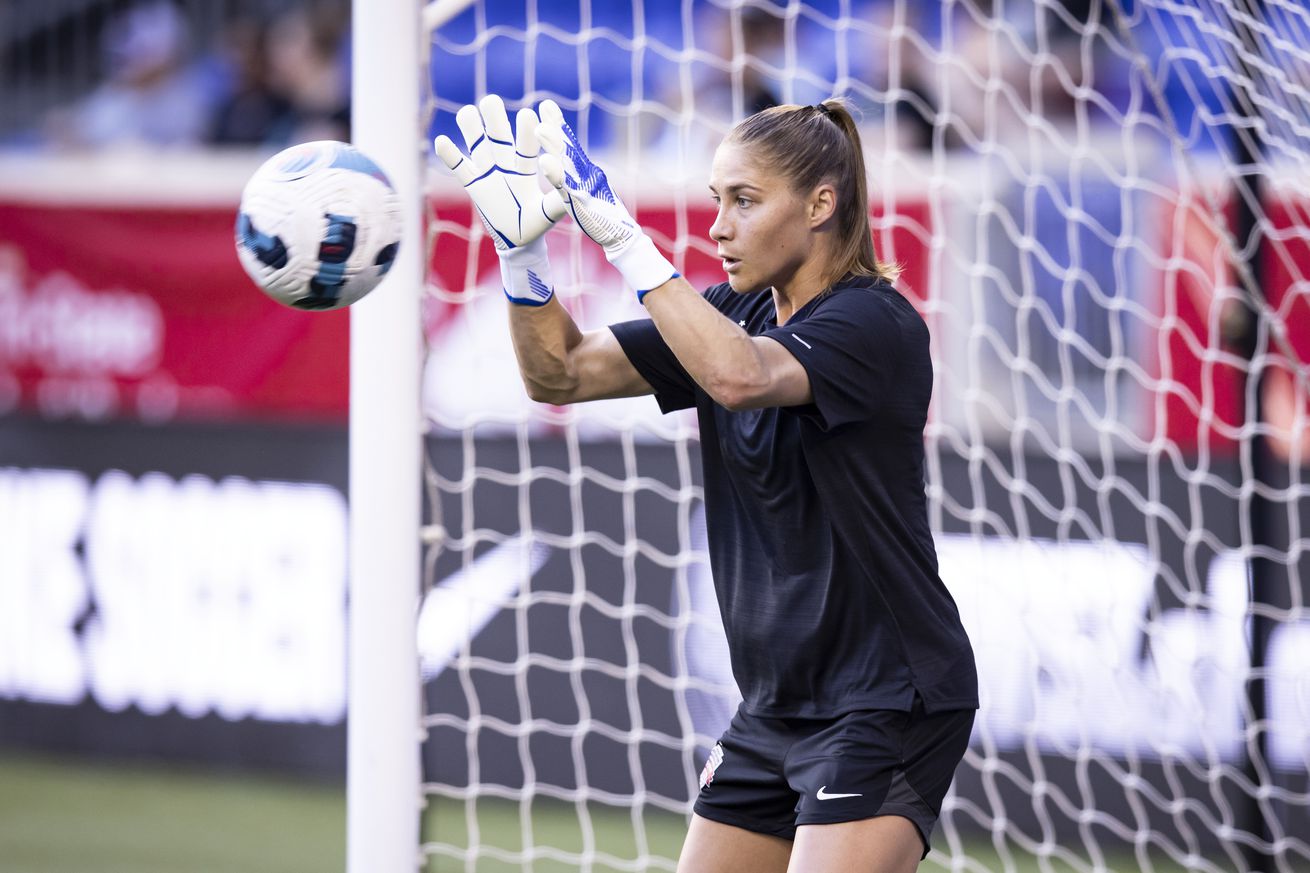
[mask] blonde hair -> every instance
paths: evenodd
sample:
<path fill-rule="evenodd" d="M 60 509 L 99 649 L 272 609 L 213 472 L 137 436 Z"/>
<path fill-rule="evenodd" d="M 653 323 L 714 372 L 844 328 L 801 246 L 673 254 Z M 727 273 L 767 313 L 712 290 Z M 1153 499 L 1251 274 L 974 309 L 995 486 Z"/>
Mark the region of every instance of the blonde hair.
<path fill-rule="evenodd" d="M 868 185 L 861 141 L 855 122 L 844 100 L 831 98 L 816 105 L 805 106 L 790 104 L 771 107 L 748 117 L 737 124 L 728 135 L 727 140 L 749 147 L 766 165 L 777 168 L 797 192 L 809 192 L 825 181 L 830 181 L 837 192 L 838 249 L 831 282 L 850 274 L 894 281 L 900 272 L 900 266 L 879 261 L 874 250 L 869 219 Z"/>

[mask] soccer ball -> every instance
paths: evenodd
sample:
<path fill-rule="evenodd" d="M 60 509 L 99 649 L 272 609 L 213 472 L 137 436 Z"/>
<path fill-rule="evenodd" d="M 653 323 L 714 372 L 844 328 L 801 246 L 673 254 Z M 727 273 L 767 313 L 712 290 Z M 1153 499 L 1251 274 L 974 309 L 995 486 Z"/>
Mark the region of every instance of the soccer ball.
<path fill-rule="evenodd" d="M 236 246 L 242 266 L 262 291 L 278 302 L 302 310 L 326 310 L 348 306 L 363 297 L 378 284 L 394 263 L 402 234 L 402 212 L 398 196 L 379 166 L 349 143 L 320 141 L 293 146 L 268 159 L 252 176 L 243 190 L 236 226 Z"/>

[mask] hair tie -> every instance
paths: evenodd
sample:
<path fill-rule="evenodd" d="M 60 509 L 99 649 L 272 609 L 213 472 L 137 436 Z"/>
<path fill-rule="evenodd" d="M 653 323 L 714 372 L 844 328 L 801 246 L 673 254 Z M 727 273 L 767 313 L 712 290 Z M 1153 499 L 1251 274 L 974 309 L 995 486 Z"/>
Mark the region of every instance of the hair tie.
<path fill-rule="evenodd" d="M 815 104 L 813 108 L 818 112 L 826 117 L 831 118 L 831 111 L 823 102 L 818 104 Z"/>

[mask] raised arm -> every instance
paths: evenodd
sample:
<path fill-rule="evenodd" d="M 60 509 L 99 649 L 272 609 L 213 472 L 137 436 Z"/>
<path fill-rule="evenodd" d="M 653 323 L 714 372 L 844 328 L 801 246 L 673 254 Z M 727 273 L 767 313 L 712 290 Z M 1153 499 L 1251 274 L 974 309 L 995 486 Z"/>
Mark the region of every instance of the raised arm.
<path fill-rule="evenodd" d="M 643 300 L 659 332 L 687 372 L 716 403 L 733 410 L 799 405 L 813 400 L 808 373 L 790 351 L 777 341 L 766 337 L 754 337 L 722 314 L 684 279 L 676 277 L 645 296 Z"/>
<path fill-rule="evenodd" d="M 531 399 L 558 404 L 652 393 L 652 389 L 636 371 L 608 328 L 583 334 L 555 297 L 552 275 L 543 236 L 564 213 L 566 207 L 556 191 L 543 194 L 537 178 L 538 116 L 529 108 L 520 109 L 512 130 L 502 99 L 489 94 L 476 106 L 465 106 L 455 116 L 468 149 L 467 155 L 446 136 L 436 138 L 436 153 L 464 186 L 496 246 L 505 294 L 510 302 L 510 329 L 522 379 Z M 563 117 L 552 101 L 544 102 L 542 108 L 552 119 Z"/>
<path fill-rule="evenodd" d="M 580 330 L 564 307 L 553 297 L 539 307 L 511 306 L 509 316 L 511 335 L 522 378 L 528 394 L 533 400 L 559 405 L 601 399 L 652 394 L 653 390 L 631 363 L 611 331 L 607 328 L 585 332 Z"/>
<path fill-rule="evenodd" d="M 541 168 L 582 230 L 603 248 L 608 259 L 647 306 L 659 333 L 687 372 L 715 402 L 731 410 L 804 404 L 812 399 L 808 373 L 790 352 L 774 339 L 752 337 L 713 306 L 673 269 L 612 189 L 604 172 L 589 158 L 555 106 L 543 103 L 539 138 L 546 151 Z"/>

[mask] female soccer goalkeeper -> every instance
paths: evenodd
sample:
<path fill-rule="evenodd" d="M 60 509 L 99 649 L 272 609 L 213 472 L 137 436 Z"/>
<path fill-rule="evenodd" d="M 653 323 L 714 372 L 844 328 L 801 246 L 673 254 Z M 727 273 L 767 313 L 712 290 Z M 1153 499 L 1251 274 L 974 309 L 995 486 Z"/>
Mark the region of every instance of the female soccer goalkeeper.
<path fill-rule="evenodd" d="M 940 579 L 925 510 L 923 433 L 932 386 L 928 330 L 914 308 L 895 290 L 872 248 L 862 150 L 855 125 L 843 102 L 769 108 L 738 123 L 716 151 L 708 189 L 719 211 L 710 231 L 729 281 L 700 293 L 681 278 L 623 206 L 551 101 L 519 112 L 513 131 L 500 98 L 491 95 L 456 115 L 469 154 L 441 136 L 436 151 L 463 183 L 497 243 L 517 359 L 530 397 L 555 404 L 653 393 L 663 410 L 698 409 L 710 558 L 736 679 L 745 700 L 707 762 L 678 869 L 682 873 L 912 871 L 925 853 L 946 791 L 967 746 L 977 702 L 975 662 L 955 604 Z M 649 311 L 650 318 L 582 332 L 555 298 L 542 234 L 567 212 L 599 246 Z M 553 189 L 543 195 L 536 174 L 540 165 Z"/>

